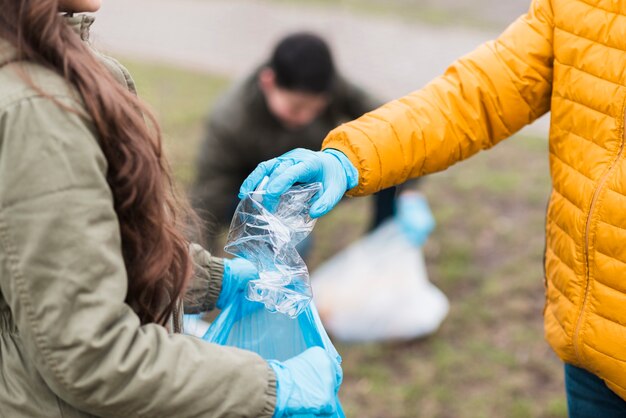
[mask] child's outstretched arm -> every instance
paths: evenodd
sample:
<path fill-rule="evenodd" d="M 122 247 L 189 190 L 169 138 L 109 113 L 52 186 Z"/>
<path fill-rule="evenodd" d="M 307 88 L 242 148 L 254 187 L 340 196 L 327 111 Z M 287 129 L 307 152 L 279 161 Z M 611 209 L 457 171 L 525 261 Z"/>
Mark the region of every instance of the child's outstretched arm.
<path fill-rule="evenodd" d="M 410 178 L 442 170 L 506 138 L 549 111 L 553 71 L 553 24 L 550 0 L 534 0 L 528 13 L 517 20 L 497 40 L 488 42 L 454 63 L 444 74 L 420 90 L 386 105 L 332 131 L 324 142 L 323 148 L 337 149 L 347 155 L 359 172 L 359 185 L 350 191 L 350 195 L 366 195 L 403 182 Z"/>

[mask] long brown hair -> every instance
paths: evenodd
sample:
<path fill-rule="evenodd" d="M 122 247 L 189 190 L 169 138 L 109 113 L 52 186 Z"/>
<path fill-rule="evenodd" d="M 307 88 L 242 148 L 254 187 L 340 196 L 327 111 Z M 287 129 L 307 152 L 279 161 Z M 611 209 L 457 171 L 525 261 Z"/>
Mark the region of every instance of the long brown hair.
<path fill-rule="evenodd" d="M 14 45 L 18 50 L 18 60 L 33 62 L 53 70 L 65 78 L 79 93 L 89 118 L 99 133 L 99 142 L 108 162 L 107 180 L 113 194 L 115 209 L 119 219 L 122 242 L 122 250 L 128 277 L 128 290 L 126 301 L 138 314 L 142 323 L 166 323 L 183 293 L 192 271 L 187 241 L 182 232 L 189 213 L 188 205 L 176 196 L 171 175 L 162 153 L 161 136 L 156 120 L 145 106 L 135 96 L 119 84 L 68 25 L 58 11 L 58 0 L 0 0 L 0 37 Z M 33 86 L 42 91 L 44 86 Z"/>

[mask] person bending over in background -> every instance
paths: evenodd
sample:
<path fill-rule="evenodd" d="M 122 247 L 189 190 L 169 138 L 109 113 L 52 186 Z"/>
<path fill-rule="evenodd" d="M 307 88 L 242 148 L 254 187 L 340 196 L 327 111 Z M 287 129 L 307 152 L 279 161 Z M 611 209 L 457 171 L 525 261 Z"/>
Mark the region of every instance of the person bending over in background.
<path fill-rule="evenodd" d="M 378 100 L 344 79 L 337 71 L 329 48 L 325 41 L 312 33 L 295 33 L 281 40 L 275 48 L 268 62 L 263 64 L 249 76 L 235 85 L 219 99 L 208 120 L 205 137 L 197 158 L 197 175 L 191 191 L 193 206 L 205 222 L 209 231 L 204 239 L 213 246 L 216 234 L 229 225 L 238 202 L 237 196 L 240 184 L 255 166 L 263 161 L 280 155 L 295 148 L 319 149 L 323 139 L 331 130 L 343 122 L 360 116 L 381 104 Z M 396 189 L 392 187 L 378 193 L 375 198 L 375 210 L 372 229 L 393 215 Z M 413 234 L 419 244 L 423 243 L 434 226 L 425 201 L 412 192 L 401 201 L 424 209 L 424 220 L 430 221 Z"/>

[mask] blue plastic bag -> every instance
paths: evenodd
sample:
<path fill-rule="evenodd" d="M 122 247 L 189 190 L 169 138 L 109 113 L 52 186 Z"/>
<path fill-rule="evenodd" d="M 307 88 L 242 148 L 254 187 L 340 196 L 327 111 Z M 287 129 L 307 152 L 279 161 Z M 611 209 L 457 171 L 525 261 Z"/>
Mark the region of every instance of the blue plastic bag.
<path fill-rule="evenodd" d="M 331 342 L 322 324 L 312 299 L 308 270 L 294 247 L 311 232 L 315 222 L 308 215 L 309 202 L 320 190 L 319 184 L 304 186 L 296 186 L 283 195 L 278 202 L 263 200 L 263 191 L 258 191 L 247 196 L 240 202 L 231 225 L 226 251 L 247 259 L 257 266 L 261 279 L 250 283 L 247 293 L 243 293 L 222 310 L 203 337 L 207 342 L 236 347 L 255 352 L 265 359 L 284 361 L 300 354 L 310 347 L 320 346 L 341 364 L 341 358 Z M 338 398 L 336 418 L 345 418 Z M 307 418 L 311 415 L 300 415 L 299 418 Z"/>
<path fill-rule="evenodd" d="M 203 339 L 209 342 L 227 346 L 231 346 L 255 352 L 265 359 L 272 359 L 284 361 L 297 355 L 312 347 L 318 346 L 323 348 L 341 364 L 341 358 L 331 342 L 322 325 L 314 303 L 310 303 L 295 319 L 280 313 L 269 312 L 261 303 L 247 300 L 244 296 L 236 299 L 222 311 L 211 325 Z M 333 418 L 346 418 L 337 397 L 337 412 Z M 299 418 L 308 418 L 313 416 L 300 414 Z"/>

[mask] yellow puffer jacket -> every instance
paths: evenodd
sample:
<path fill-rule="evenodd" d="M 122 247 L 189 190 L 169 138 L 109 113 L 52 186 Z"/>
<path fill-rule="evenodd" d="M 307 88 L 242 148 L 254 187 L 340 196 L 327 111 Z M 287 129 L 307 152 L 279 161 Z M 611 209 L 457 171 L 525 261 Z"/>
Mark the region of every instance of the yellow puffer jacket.
<path fill-rule="evenodd" d="M 563 361 L 585 368 L 605 380 L 610 388 L 626 400 L 626 164 L 624 152 L 624 114 L 626 94 L 626 1 L 602 0 L 535 0 L 528 13 L 510 26 L 497 40 L 487 43 L 455 63 L 441 76 L 422 89 L 334 130 L 325 141 L 324 147 L 342 150 L 360 170 L 360 184 L 350 192 L 354 195 L 368 194 L 414 177 L 441 170 L 495 144 L 551 110 L 550 157 L 553 186 L 547 218 L 545 331 L 548 341 Z"/>

